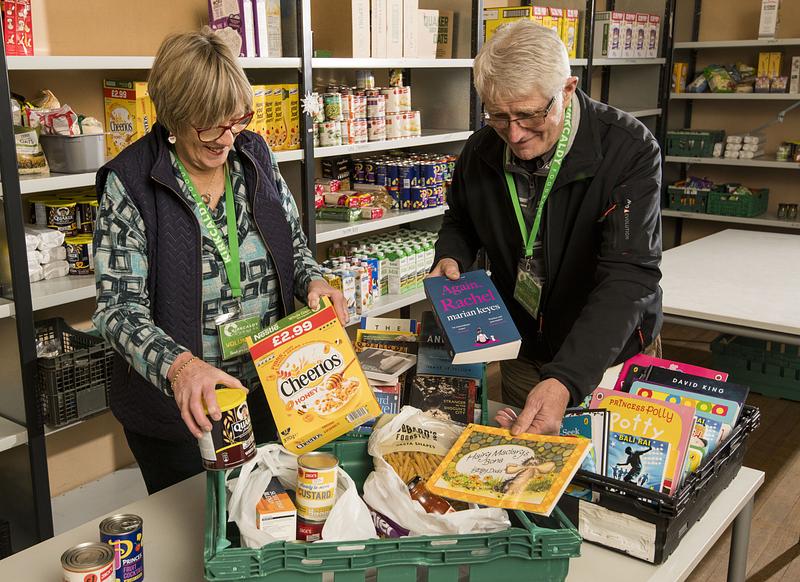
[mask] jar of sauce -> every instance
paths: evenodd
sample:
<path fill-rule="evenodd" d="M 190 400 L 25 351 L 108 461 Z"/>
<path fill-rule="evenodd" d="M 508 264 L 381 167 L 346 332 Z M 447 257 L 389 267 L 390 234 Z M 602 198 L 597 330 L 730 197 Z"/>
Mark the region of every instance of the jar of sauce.
<path fill-rule="evenodd" d="M 425 509 L 427 513 L 444 514 L 455 512 L 455 510 L 447 500 L 440 496 L 430 493 L 427 489 L 421 476 L 415 476 L 407 485 L 411 498 L 417 501 Z"/>

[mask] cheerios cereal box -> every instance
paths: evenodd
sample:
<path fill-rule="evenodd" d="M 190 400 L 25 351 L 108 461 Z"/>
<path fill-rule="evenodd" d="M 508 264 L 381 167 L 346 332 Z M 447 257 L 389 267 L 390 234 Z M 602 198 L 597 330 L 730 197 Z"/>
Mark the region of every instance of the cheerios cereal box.
<path fill-rule="evenodd" d="M 324 297 L 318 312 L 305 308 L 281 320 L 248 339 L 249 348 L 282 442 L 287 449 L 298 454 L 314 450 L 379 415 L 381 409 L 359 364 L 351 343 L 330 302 Z"/>

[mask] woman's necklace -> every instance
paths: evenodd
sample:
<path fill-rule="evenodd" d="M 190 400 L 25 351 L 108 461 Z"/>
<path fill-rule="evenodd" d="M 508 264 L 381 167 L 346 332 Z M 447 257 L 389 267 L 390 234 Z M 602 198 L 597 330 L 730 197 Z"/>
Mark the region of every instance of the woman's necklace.
<path fill-rule="evenodd" d="M 203 202 L 207 205 L 209 205 L 211 201 L 211 191 L 216 179 L 216 177 L 219 171 L 219 165 L 215 170 L 215 171 L 212 177 L 207 186 L 205 194 L 201 195 Z"/>

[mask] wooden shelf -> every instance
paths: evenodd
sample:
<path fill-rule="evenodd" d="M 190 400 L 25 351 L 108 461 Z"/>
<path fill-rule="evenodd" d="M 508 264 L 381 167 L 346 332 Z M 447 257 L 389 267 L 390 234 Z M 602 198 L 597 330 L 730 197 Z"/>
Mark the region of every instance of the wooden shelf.
<path fill-rule="evenodd" d="M 660 65 L 665 64 L 666 60 L 665 58 L 598 58 L 592 60 L 592 66 L 631 66 L 654 65 Z"/>
<path fill-rule="evenodd" d="M 698 41 L 674 42 L 674 49 L 699 49 L 732 48 L 764 47 L 777 46 L 800 46 L 800 38 L 788 38 L 784 39 L 763 39 L 741 40 L 719 41 Z"/>
<path fill-rule="evenodd" d="M 794 221 L 780 220 L 775 217 L 763 215 L 758 217 L 739 217 L 718 215 L 702 213 L 686 212 L 667 209 L 662 209 L 662 217 L 690 219 L 717 222 L 764 226 L 772 228 L 800 229 L 800 222 Z"/>
<path fill-rule="evenodd" d="M 383 296 L 377 299 L 369 311 L 365 316 L 372 317 L 376 317 L 401 308 L 426 300 L 425 291 L 421 288 L 410 292 Z M 360 324 L 362 316 L 349 320 L 347 327 Z"/>
<path fill-rule="evenodd" d="M 448 206 L 444 205 L 437 207 L 419 210 L 388 210 L 382 219 L 357 221 L 353 223 L 346 223 L 334 221 L 316 220 L 317 243 L 332 241 L 363 234 L 386 228 L 392 227 L 443 215 Z"/>
<path fill-rule="evenodd" d="M 8 60 L 8 67 L 10 71 L 17 70 L 124 70 L 151 69 L 155 57 L 141 56 L 10 56 Z M 301 62 L 301 58 L 241 58 L 240 62 L 245 69 L 299 69 Z"/>
<path fill-rule="evenodd" d="M 690 164 L 699 164 L 742 167 L 758 167 L 778 169 L 787 169 L 800 170 L 800 163 L 796 162 L 782 162 L 765 158 L 743 159 L 713 158 L 688 157 L 676 156 L 665 156 L 665 161 L 670 162 Z"/>
<path fill-rule="evenodd" d="M 674 99 L 712 100 L 795 100 L 800 101 L 800 94 L 782 93 L 671 93 L 669 98 Z"/>
<path fill-rule="evenodd" d="M 319 158 L 375 152 L 393 149 L 423 146 L 464 141 L 472 135 L 472 131 L 443 130 L 429 129 L 423 131 L 422 136 L 402 139 L 378 141 L 366 143 L 314 148 L 314 157 Z"/>

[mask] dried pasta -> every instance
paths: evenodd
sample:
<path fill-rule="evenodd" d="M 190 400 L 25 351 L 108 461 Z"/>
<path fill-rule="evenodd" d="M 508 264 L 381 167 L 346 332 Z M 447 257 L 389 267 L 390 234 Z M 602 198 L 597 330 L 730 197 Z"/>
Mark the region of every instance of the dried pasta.
<path fill-rule="evenodd" d="M 406 484 L 415 477 L 419 476 L 426 480 L 432 475 L 443 459 L 443 456 L 419 452 L 392 452 L 384 455 L 384 458 Z"/>

